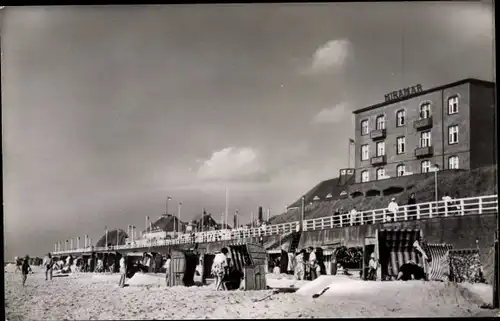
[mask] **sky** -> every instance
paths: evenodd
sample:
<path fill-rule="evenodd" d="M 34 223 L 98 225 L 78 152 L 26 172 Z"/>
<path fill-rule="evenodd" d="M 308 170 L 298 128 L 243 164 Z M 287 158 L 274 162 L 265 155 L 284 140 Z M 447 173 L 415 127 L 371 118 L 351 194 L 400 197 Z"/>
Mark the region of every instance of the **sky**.
<path fill-rule="evenodd" d="M 318 182 L 338 176 L 340 169 L 348 166 L 348 139 L 354 136 L 353 110 L 384 101 L 384 93 L 416 84 L 428 88 L 470 77 L 494 81 L 493 16 L 491 2 L 416 2 L 288 4 L 234 4 L 127 6 L 6 7 L 0 11 L 2 87 L 2 122 L 5 254 L 8 259 L 16 255 L 41 255 L 54 249 L 55 242 L 89 235 L 95 243 L 104 233 L 105 227 L 126 229 L 129 224 L 143 230 L 146 216 L 156 218 L 166 211 L 166 198 L 170 195 L 169 213 L 177 213 L 181 201 L 181 219 L 186 221 L 201 213 L 203 206 L 218 219 L 225 208 L 225 189 L 228 188 L 230 216 L 237 209 L 245 223 L 260 205 L 276 216 Z"/>

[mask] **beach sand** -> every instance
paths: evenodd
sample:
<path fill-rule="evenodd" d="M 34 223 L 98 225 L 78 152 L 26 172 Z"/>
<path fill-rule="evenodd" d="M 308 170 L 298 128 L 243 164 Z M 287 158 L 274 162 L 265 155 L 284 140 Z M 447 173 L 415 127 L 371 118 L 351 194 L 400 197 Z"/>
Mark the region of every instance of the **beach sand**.
<path fill-rule="evenodd" d="M 79 273 L 63 277 L 56 277 L 51 281 L 45 281 L 43 272 L 38 271 L 28 277 L 27 287 L 22 288 L 20 275 L 9 272 L 5 272 L 6 319 L 10 321 L 24 320 L 127 319 L 163 319 L 250 318 L 372 317 L 387 316 L 391 317 L 410 316 L 435 317 L 442 316 L 493 316 L 497 311 L 481 310 L 479 306 L 487 295 L 473 295 L 471 291 L 463 287 L 452 284 L 428 282 L 411 282 L 398 286 L 398 282 L 356 282 L 356 290 L 351 293 L 346 289 L 340 290 L 341 283 L 342 287 L 350 283 L 343 278 L 337 289 L 328 291 L 322 296 L 313 300 L 311 293 L 278 293 L 257 303 L 252 300 L 265 298 L 273 290 L 218 292 L 214 290 L 213 285 L 201 287 L 165 287 L 162 276 L 138 274 L 128 281 L 129 286 L 121 289 L 117 286 L 119 275 Z M 306 287 L 307 281 L 294 281 L 284 275 L 268 275 L 269 283 L 274 286 L 287 287 L 291 285 Z M 362 283 L 366 284 L 366 290 L 362 290 Z M 480 291 L 486 292 L 484 286 Z M 317 291 L 310 286 L 312 292 Z"/>

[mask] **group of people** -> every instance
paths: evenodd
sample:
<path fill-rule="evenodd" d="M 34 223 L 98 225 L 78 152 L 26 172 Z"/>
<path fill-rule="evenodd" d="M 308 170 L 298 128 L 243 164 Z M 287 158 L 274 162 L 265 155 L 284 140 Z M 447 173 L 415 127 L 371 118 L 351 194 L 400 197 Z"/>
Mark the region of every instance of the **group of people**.
<path fill-rule="evenodd" d="M 348 213 L 342 209 L 336 211 L 335 213 L 342 222 L 342 226 L 348 224 L 353 225 L 368 224 L 373 223 L 373 218 L 370 213 L 364 213 L 360 214 L 354 206 Z M 395 197 L 393 197 L 387 207 L 384 217 L 384 222 L 395 222 L 404 215 L 401 211 Z M 454 199 L 446 192 L 442 198 L 445 204 L 440 206 L 438 213 L 443 214 L 446 210 L 451 215 L 456 214 L 461 208 L 459 203 L 453 200 Z M 412 193 L 408 199 L 407 204 L 407 216 L 409 220 L 417 220 L 417 201 L 414 193 Z M 455 196 L 455 200 L 460 198 L 458 191 Z"/>
<path fill-rule="evenodd" d="M 326 275 L 325 261 L 322 248 L 318 247 L 317 248 L 311 247 L 299 250 L 294 253 L 292 252 L 288 252 L 288 246 L 283 246 L 281 250 L 281 256 L 274 262 L 273 271 L 275 273 L 283 273 L 291 275 L 294 275 L 297 280 L 314 280 L 320 275 Z"/>

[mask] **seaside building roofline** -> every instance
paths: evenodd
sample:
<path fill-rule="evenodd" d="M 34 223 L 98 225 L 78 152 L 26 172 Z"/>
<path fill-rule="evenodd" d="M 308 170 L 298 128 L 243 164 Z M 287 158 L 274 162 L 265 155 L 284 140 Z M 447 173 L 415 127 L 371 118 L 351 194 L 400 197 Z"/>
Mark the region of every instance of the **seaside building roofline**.
<path fill-rule="evenodd" d="M 427 94 L 432 92 L 454 87 L 467 83 L 471 83 L 480 85 L 485 86 L 492 87 L 496 86 L 494 82 L 486 81 L 474 78 L 467 78 L 455 82 L 435 87 L 415 93 L 415 94 L 384 102 L 369 106 L 353 111 L 353 114 L 357 114 L 374 109 L 386 106 L 399 102 L 404 101 L 409 99 Z"/>

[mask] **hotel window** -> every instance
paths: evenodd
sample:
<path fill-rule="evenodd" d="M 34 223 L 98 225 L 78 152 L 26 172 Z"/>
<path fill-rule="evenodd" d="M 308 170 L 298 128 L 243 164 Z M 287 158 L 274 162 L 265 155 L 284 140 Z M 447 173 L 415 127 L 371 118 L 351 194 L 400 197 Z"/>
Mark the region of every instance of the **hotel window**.
<path fill-rule="evenodd" d="M 458 125 L 453 125 L 448 128 L 449 138 L 449 145 L 458 143 L 458 134 L 459 130 Z"/>
<path fill-rule="evenodd" d="M 379 180 L 385 178 L 385 169 L 383 168 L 378 168 L 376 171 L 376 176 L 377 180 Z"/>
<path fill-rule="evenodd" d="M 377 158 L 379 156 L 384 156 L 385 154 L 385 142 L 378 142 L 376 145 L 376 154 Z"/>
<path fill-rule="evenodd" d="M 451 169 L 459 169 L 459 160 L 458 156 L 452 156 L 448 158 L 448 168 Z"/>
<path fill-rule="evenodd" d="M 369 127 L 368 120 L 364 120 L 362 121 L 361 122 L 361 135 L 367 135 L 369 132 Z"/>
<path fill-rule="evenodd" d="M 397 123 L 397 127 L 401 127 L 405 125 L 405 110 L 398 110 L 396 114 Z"/>
<path fill-rule="evenodd" d="M 368 160 L 369 158 L 369 145 L 362 145 L 361 148 L 361 160 Z"/>
<path fill-rule="evenodd" d="M 361 181 L 364 182 L 368 182 L 369 180 L 369 172 L 367 171 L 363 171 L 361 174 Z"/>
<path fill-rule="evenodd" d="M 381 115 L 376 118 L 376 128 L 377 130 L 384 129 L 385 129 L 385 116 Z"/>
<path fill-rule="evenodd" d="M 420 106 L 420 119 L 426 119 L 431 117 L 431 104 L 429 103 L 425 103 Z"/>
<path fill-rule="evenodd" d="M 448 99 L 448 114 L 450 115 L 458 113 L 458 96 L 453 96 Z"/>
<path fill-rule="evenodd" d="M 400 177 L 405 175 L 405 165 L 401 164 L 402 165 L 398 165 L 396 169 L 397 171 L 397 176 Z"/>
<path fill-rule="evenodd" d="M 420 137 L 420 146 L 421 148 L 426 147 L 430 147 L 431 145 L 431 132 L 429 131 L 424 131 L 426 132 L 421 132 Z"/>
<path fill-rule="evenodd" d="M 421 173 L 428 173 L 430 170 L 431 166 L 431 162 L 428 160 L 421 162 Z"/>
<path fill-rule="evenodd" d="M 398 137 L 397 140 L 397 154 L 401 154 L 405 153 L 405 137 Z"/>

